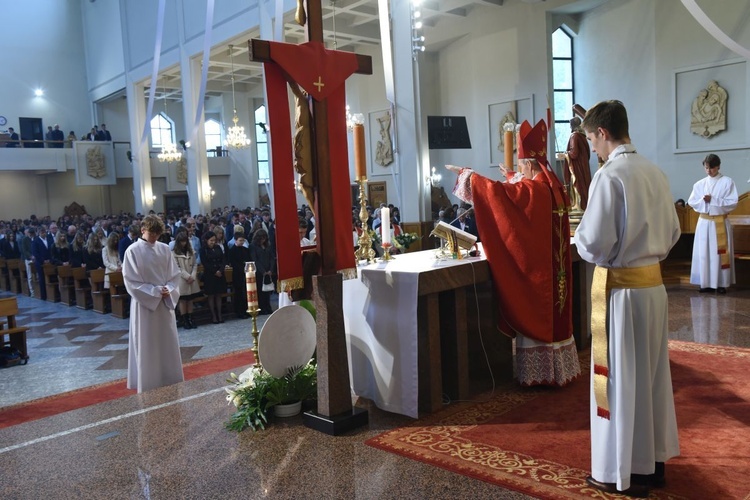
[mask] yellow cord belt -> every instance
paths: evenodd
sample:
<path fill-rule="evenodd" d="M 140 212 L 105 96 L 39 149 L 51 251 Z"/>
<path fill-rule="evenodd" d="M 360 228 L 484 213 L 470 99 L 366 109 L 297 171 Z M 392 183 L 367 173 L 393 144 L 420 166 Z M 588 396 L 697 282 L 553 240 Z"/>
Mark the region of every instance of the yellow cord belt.
<path fill-rule="evenodd" d="M 608 364 L 608 345 L 607 322 L 609 298 L 610 290 L 614 288 L 648 288 L 662 285 L 661 269 L 659 264 L 645 266 L 632 268 L 605 268 L 597 266 L 594 272 L 591 295 L 592 313 L 591 325 L 592 331 L 592 345 L 594 368 L 594 391 L 597 408 L 597 415 L 603 418 L 610 419 L 610 413 L 607 392 L 607 385 L 609 369 Z"/>

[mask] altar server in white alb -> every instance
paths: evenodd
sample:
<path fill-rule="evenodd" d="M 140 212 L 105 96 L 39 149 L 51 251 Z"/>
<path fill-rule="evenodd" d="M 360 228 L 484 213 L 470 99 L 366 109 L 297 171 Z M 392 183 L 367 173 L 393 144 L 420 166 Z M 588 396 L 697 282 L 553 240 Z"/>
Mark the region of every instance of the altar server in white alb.
<path fill-rule="evenodd" d="M 665 485 L 665 462 L 680 453 L 668 352 L 668 296 L 661 279 L 660 264 L 680 237 L 680 229 L 667 177 L 656 165 L 637 153 L 629 138 L 627 113 L 621 101 L 606 101 L 597 104 L 586 113 L 582 126 L 595 152 L 607 162 L 595 173 L 590 186 L 588 206 L 573 239 L 581 258 L 596 265 L 592 287 L 592 308 L 591 433 L 592 475 L 587 480 L 592 487 L 608 492 L 618 492 L 639 497 L 649 496 L 649 489 Z"/>
<path fill-rule="evenodd" d="M 695 183 L 687 203 L 700 214 L 695 233 L 690 280 L 691 284 L 699 285 L 701 293 L 711 292 L 726 293 L 726 288 L 735 283 L 735 277 L 733 253 L 733 232 L 727 216 L 738 205 L 738 192 L 732 179 L 720 173 L 721 160 L 716 154 L 709 154 L 702 163 L 708 176 Z"/>
<path fill-rule="evenodd" d="M 178 302 L 180 270 L 167 244 L 156 241 L 164 230 L 163 222 L 155 214 L 144 217 L 141 227 L 142 237 L 126 249 L 122 270 L 125 284 L 131 298 L 127 387 L 141 392 L 184 381 L 178 334 L 175 319 L 175 306 Z"/>

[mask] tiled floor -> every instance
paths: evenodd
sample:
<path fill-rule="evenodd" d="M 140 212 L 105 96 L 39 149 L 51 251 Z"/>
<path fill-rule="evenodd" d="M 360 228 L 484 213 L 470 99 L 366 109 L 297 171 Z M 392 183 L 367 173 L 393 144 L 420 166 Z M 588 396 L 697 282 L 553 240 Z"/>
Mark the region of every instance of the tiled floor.
<path fill-rule="evenodd" d="M 339 498 L 527 498 L 520 494 L 363 445 L 363 441 L 395 426 L 407 424 L 413 420 L 371 408 L 365 400 L 357 403 L 369 407 L 369 426 L 346 435 L 333 438 L 302 426 L 300 416 L 276 423 L 264 432 L 231 434 L 222 425 L 231 413 L 223 395 L 225 372 L 17 426 L 0 431 L 0 498 L 273 498 L 318 499 Z M 122 360 L 126 338 L 126 322 L 27 299 L 20 304 L 35 326 L 31 364 L 0 371 L 3 405 L 11 393 L 13 401 L 99 382 L 124 376 Z M 727 295 L 700 295 L 693 287 L 670 285 L 670 338 L 704 343 L 750 347 L 750 290 L 730 290 Z M 193 359 L 248 347 L 249 323 L 238 320 L 181 332 L 184 358 Z"/>

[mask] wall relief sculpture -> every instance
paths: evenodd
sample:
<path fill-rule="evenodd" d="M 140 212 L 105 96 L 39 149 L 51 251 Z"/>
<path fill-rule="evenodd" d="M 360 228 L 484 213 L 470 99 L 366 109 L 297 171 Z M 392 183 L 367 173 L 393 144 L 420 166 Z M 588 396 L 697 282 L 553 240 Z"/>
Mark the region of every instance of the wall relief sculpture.
<path fill-rule="evenodd" d="M 727 104 L 728 96 L 727 91 L 723 88 L 715 81 L 711 81 L 705 89 L 700 90 L 691 107 L 691 133 L 707 138 L 727 129 Z"/>
<path fill-rule="evenodd" d="M 100 146 L 92 146 L 86 152 L 86 158 L 87 174 L 94 179 L 99 179 L 107 175 L 105 161 L 105 157 Z"/>
<path fill-rule="evenodd" d="M 377 142 L 375 159 L 378 164 L 385 167 L 394 162 L 393 153 L 393 147 L 391 139 L 391 134 L 390 130 L 391 126 L 391 119 L 390 112 L 386 112 L 383 116 L 376 118 L 380 126 L 380 135 L 381 139 Z"/>

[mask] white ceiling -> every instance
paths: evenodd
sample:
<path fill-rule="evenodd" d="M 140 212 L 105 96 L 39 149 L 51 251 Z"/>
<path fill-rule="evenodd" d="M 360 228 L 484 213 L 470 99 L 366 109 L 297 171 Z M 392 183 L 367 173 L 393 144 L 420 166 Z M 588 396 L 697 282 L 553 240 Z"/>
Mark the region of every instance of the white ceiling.
<path fill-rule="evenodd" d="M 363 45 L 380 46 L 377 0 L 322 0 L 324 32 L 327 47 L 347 51 L 355 51 Z M 546 0 L 423 0 L 419 8 L 423 25 L 422 33 L 426 39 L 426 51 L 436 51 L 470 32 L 473 24 L 466 18 L 474 9 L 503 9 L 515 3 L 533 4 Z M 260 84 L 262 76 L 260 63 L 249 62 L 247 42 L 253 38 L 259 38 L 259 30 L 255 29 L 211 49 L 206 96 L 219 96 L 224 92 L 231 91 L 232 62 L 230 58 L 230 44 L 234 67 L 235 87 L 239 92 Z M 163 99 L 166 91 L 166 98 L 174 100 L 181 100 L 180 67 L 176 66 L 160 72 L 156 95 L 158 99 Z M 285 16 L 285 41 L 291 43 L 303 43 L 305 39 L 304 27 L 297 25 L 291 12 Z M 565 6 L 559 11 L 575 15 L 610 0 L 581 0 Z"/>

